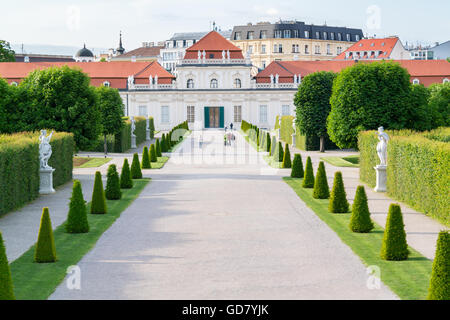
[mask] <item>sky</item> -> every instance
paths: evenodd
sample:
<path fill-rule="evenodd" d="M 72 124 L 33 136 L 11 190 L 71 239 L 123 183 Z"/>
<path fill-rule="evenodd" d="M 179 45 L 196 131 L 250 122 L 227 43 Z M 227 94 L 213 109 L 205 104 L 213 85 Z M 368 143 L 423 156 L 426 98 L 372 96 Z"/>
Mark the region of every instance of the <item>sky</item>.
<path fill-rule="evenodd" d="M 123 45 L 128 51 L 141 46 L 142 42 L 161 41 L 168 39 L 176 32 L 209 31 L 213 20 L 223 30 L 231 29 L 235 25 L 243 25 L 260 21 L 296 20 L 319 25 L 343 26 L 363 29 L 364 34 L 380 37 L 394 35 L 400 36 L 402 42 L 428 44 L 440 43 L 450 40 L 450 0 L 429 0 L 425 1 L 409 0 L 348 0 L 344 1 L 328 0 L 268 0 L 188 0 L 82 0 L 76 1 L 58 0 L 46 0 L 32 1 L 16 0 L 14 1 L 1 1 L 0 38 L 15 44 L 41 44 L 82 47 L 84 42 L 88 48 L 116 48 L 118 44 L 119 32 L 123 32 Z"/>

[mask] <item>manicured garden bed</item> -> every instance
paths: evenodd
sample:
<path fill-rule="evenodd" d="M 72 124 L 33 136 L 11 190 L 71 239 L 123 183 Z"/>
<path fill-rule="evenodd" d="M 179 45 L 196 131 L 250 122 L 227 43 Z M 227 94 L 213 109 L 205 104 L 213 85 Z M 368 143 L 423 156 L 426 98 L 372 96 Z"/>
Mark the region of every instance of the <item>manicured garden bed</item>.
<path fill-rule="evenodd" d="M 73 162 L 74 164 L 74 168 L 90 168 L 99 167 L 107 163 L 113 159 L 111 158 L 99 158 L 79 157 L 74 157 Z"/>
<path fill-rule="evenodd" d="M 163 168 L 166 162 L 168 161 L 169 157 L 165 156 L 162 156 L 157 158 L 157 162 L 152 162 L 151 165 L 151 169 L 159 169 Z"/>
<path fill-rule="evenodd" d="M 323 160 L 337 167 L 359 167 L 359 158 L 358 154 L 353 156 L 341 157 L 333 156 L 321 157 L 321 160 Z"/>

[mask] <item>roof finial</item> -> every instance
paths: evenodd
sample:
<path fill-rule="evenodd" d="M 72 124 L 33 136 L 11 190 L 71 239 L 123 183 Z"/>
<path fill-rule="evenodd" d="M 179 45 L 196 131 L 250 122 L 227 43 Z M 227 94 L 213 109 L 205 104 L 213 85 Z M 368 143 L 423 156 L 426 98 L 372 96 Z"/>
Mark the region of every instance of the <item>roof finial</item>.
<path fill-rule="evenodd" d="M 122 34 L 120 30 L 119 37 L 120 35 L 119 46 L 116 51 L 121 55 L 122 54 L 126 51 L 125 50 L 122 45 Z"/>

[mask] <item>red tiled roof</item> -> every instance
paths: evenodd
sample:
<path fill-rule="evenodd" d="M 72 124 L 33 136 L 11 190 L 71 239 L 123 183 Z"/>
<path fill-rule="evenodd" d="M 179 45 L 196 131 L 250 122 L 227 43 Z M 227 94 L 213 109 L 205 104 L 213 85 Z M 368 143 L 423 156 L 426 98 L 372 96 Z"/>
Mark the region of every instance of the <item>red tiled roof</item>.
<path fill-rule="evenodd" d="M 393 49 L 399 40 L 399 38 L 395 37 L 390 38 L 370 39 L 362 39 L 333 59 L 338 60 L 345 60 L 354 59 L 355 52 L 371 52 L 371 51 L 378 52 L 383 52 L 376 59 L 385 59 L 389 58 L 391 54 Z M 348 58 L 346 58 L 346 52 L 348 52 L 352 55 Z M 360 59 L 363 59 L 363 57 L 359 57 L 359 55 L 356 56 Z M 376 58 L 374 54 L 372 54 L 372 58 Z M 368 59 L 367 58 L 367 54 L 363 55 Z"/>
<path fill-rule="evenodd" d="M 217 32 L 215 31 L 211 31 L 192 46 L 186 49 L 186 53 L 184 59 L 198 59 L 198 51 L 206 51 L 206 59 L 222 59 L 222 51 L 230 51 L 230 59 L 243 59 L 242 50 L 238 47 L 234 45 Z"/>
<path fill-rule="evenodd" d="M 119 56 L 118 57 L 118 58 L 125 57 L 130 57 L 134 56 L 139 57 L 155 57 L 159 56 L 160 52 L 160 50 L 164 48 L 164 46 L 155 46 L 151 47 L 143 47 L 135 49 Z"/>
<path fill-rule="evenodd" d="M 33 63 L 11 62 L 0 62 L 0 76 L 9 80 L 9 82 L 24 78 L 32 71 L 37 69 L 41 70 L 51 67 L 59 67 L 65 65 L 71 68 L 78 67 L 90 77 L 92 85 L 100 85 L 105 81 L 109 81 L 112 87 L 119 88 L 126 88 L 126 85 L 128 76 L 133 75 L 135 79 L 144 78 L 148 81 L 148 77 L 158 75 L 158 79 L 161 79 L 160 83 L 170 83 L 175 77 L 164 69 L 157 61 L 149 62 L 112 61 L 114 62 L 41 62 Z"/>

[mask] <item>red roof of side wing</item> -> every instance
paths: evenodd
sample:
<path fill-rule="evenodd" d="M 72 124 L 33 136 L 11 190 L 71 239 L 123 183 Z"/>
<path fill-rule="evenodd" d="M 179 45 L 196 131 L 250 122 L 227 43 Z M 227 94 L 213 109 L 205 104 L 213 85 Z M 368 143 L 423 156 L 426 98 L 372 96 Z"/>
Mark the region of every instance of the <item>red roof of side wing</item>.
<path fill-rule="evenodd" d="M 212 54 L 214 59 L 222 59 L 222 51 L 230 51 L 230 59 L 244 59 L 242 54 L 242 50 L 238 47 L 234 45 L 217 32 L 215 31 L 211 31 L 192 46 L 186 49 L 186 53 L 184 59 L 198 59 L 198 51 L 206 51 L 206 59 L 210 59 L 210 55 Z"/>
<path fill-rule="evenodd" d="M 372 52 L 370 51 L 379 52 L 383 52 L 376 59 L 388 59 L 391 55 L 392 51 L 399 40 L 399 38 L 395 37 L 390 38 L 370 39 L 362 39 L 340 54 L 333 60 L 345 60 L 354 59 L 353 55 L 352 57 L 346 58 L 346 51 L 352 54 L 356 52 Z"/>

